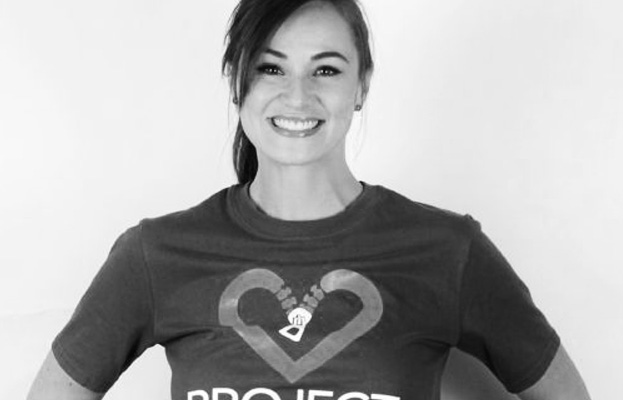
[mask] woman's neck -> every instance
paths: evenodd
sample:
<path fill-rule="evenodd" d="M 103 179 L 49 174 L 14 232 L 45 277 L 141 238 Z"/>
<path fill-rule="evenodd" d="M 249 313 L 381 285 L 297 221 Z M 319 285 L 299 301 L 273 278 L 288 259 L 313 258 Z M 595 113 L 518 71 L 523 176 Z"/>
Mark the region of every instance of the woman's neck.
<path fill-rule="evenodd" d="M 312 220 L 325 218 L 337 214 L 345 209 L 362 191 L 362 186 L 347 167 L 339 168 L 336 172 L 335 168 L 315 168 L 308 165 L 304 166 L 289 166 L 281 168 L 259 168 L 256 177 L 250 187 L 250 196 L 259 207 L 267 214 L 275 218 L 286 220 Z"/>

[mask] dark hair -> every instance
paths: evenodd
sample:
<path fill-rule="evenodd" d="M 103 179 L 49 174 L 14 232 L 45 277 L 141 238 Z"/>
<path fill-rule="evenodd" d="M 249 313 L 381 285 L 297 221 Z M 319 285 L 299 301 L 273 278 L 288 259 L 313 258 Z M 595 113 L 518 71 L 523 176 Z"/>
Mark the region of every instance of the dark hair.
<path fill-rule="evenodd" d="M 243 104 L 251 84 L 253 66 L 264 49 L 266 44 L 282 24 L 297 10 L 302 6 L 313 1 L 319 1 L 333 5 L 350 26 L 358 53 L 360 81 L 367 86 L 367 75 L 373 71 L 373 62 L 370 49 L 368 28 L 358 0 L 241 0 L 232 13 L 230 24 L 226 37 L 226 48 L 222 61 L 222 72 L 228 77 L 233 100 L 239 107 Z M 251 182 L 255 177 L 258 168 L 257 151 L 244 132 L 241 122 L 238 121 L 233 147 L 233 157 L 234 167 L 239 183 Z M 363 94 L 367 93 L 368 87 L 364 85 Z"/>

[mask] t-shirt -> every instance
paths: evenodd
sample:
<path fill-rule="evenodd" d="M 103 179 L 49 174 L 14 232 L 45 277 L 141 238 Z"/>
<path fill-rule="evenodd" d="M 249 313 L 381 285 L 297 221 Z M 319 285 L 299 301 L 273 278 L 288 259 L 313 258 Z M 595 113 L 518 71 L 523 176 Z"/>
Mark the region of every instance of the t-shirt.
<path fill-rule="evenodd" d="M 141 222 L 121 235 L 69 322 L 52 344 L 59 365 L 77 382 L 94 391 L 105 392 L 144 350 L 156 344 L 163 346 L 172 371 L 172 399 L 177 400 L 419 400 L 439 398 L 441 375 L 451 347 L 457 347 L 481 359 L 511 392 L 522 391 L 536 382 L 544 373 L 558 348 L 559 338 L 533 303 L 527 289 L 473 219 L 412 201 L 384 187 L 365 184 L 363 191 L 342 213 L 323 219 L 308 221 L 285 221 L 270 217 L 256 206 L 244 185 L 228 187 L 192 209 Z"/>

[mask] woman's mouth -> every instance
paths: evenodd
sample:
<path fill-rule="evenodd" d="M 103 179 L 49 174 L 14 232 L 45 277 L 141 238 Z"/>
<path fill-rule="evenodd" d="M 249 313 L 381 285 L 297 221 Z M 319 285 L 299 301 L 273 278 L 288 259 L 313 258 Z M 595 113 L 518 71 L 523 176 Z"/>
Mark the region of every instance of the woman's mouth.
<path fill-rule="evenodd" d="M 306 137 L 314 134 L 317 130 L 324 122 L 323 120 L 312 118 L 301 119 L 301 118 L 274 117 L 270 119 L 273 126 L 279 134 L 290 137 Z"/>

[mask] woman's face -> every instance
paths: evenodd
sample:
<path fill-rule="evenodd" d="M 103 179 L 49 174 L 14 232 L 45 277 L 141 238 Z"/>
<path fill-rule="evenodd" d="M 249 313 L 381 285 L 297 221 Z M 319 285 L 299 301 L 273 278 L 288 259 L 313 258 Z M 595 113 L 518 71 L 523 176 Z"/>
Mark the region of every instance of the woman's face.
<path fill-rule="evenodd" d="M 358 55 L 353 40 L 349 25 L 331 5 L 321 2 L 312 2 L 304 6 L 294 14 L 279 28 L 255 66 L 249 92 L 239 111 L 244 130 L 257 149 L 260 168 L 267 163 L 282 165 L 302 165 L 319 162 L 329 165 L 344 160 L 345 138 L 351 123 L 355 105 L 362 102 L 362 87 L 359 77 Z"/>

